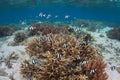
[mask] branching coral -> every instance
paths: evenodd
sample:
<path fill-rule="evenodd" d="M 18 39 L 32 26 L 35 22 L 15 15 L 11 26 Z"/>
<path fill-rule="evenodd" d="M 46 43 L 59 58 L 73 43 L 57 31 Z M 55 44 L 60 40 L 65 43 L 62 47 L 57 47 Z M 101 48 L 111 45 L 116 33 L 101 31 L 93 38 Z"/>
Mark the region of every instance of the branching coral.
<path fill-rule="evenodd" d="M 89 79 L 94 80 L 107 80 L 107 75 L 106 77 L 105 69 L 106 65 L 101 57 L 96 57 L 96 59 L 94 60 L 89 60 L 87 64 L 84 65 L 84 69 L 87 76 L 88 74 Z"/>
<path fill-rule="evenodd" d="M 13 53 L 12 53 L 7 57 L 4 59 L 4 61 L 6 65 L 8 68 L 12 68 L 12 65 L 11 60 L 17 60 L 19 58 L 17 54 L 16 55 L 14 51 Z"/>
<path fill-rule="evenodd" d="M 21 28 L 20 27 L 16 27 L 15 25 L 11 26 L 0 26 L 0 37 L 9 36 L 13 34 L 16 30 L 20 30 Z"/>
<path fill-rule="evenodd" d="M 19 45 L 23 45 L 23 42 L 25 46 L 25 41 L 26 41 L 28 37 L 26 33 L 24 32 L 19 32 L 15 34 L 14 40 L 10 45 L 14 46 Z"/>
<path fill-rule="evenodd" d="M 107 80 L 107 76 L 104 72 L 105 65 L 103 61 L 101 61 L 98 65 L 97 61 L 102 60 L 102 58 L 99 59 L 97 53 L 97 49 L 94 47 L 90 45 L 87 45 L 86 42 L 82 41 L 81 39 L 77 39 L 74 37 L 68 35 L 54 34 L 48 34 L 46 35 L 42 35 L 38 38 L 34 38 L 28 43 L 28 47 L 26 49 L 27 53 L 30 57 L 30 60 L 27 61 L 27 60 L 22 63 L 21 70 L 21 74 L 23 74 L 23 76 L 28 78 L 31 79 L 42 80 L 99 80 L 104 79 L 102 80 Z M 92 66 L 90 62 L 90 61 L 94 61 L 96 66 L 93 68 L 96 70 L 95 74 L 101 73 L 100 74 L 101 76 L 105 76 L 105 79 L 104 77 L 99 79 L 99 77 L 98 75 L 98 79 L 96 79 L 96 75 L 95 77 L 94 74 L 89 75 L 87 69 L 86 65 L 90 66 L 90 67 Z M 100 65 L 101 65 L 100 69 L 98 69 Z M 88 66 L 88 68 L 92 70 L 92 68 L 89 68 Z M 93 77 L 90 77 L 91 76 Z"/>
<path fill-rule="evenodd" d="M 14 41 L 17 43 L 24 41 L 26 38 L 26 34 L 24 32 L 20 32 L 16 34 L 15 33 Z"/>
<path fill-rule="evenodd" d="M 75 32 L 73 31 L 75 30 L 69 27 L 56 27 L 58 26 L 54 27 L 53 25 L 50 25 L 43 23 L 39 24 L 33 24 L 32 27 L 30 27 L 28 31 L 29 31 L 30 35 L 39 35 L 41 33 L 44 35 L 51 33 L 56 34 L 63 33 L 63 34 L 71 32 Z"/>

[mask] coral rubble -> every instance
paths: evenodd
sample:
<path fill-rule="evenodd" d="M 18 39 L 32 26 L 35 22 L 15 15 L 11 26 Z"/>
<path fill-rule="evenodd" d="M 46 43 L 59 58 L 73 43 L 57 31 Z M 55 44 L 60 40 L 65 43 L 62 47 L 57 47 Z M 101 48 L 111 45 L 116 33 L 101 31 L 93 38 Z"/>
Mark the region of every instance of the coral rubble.
<path fill-rule="evenodd" d="M 21 66 L 21 73 L 23 76 L 23 77 L 34 80 L 107 80 L 107 76 L 105 72 L 105 69 L 106 65 L 103 60 L 98 54 L 97 56 L 97 48 L 91 45 L 89 45 L 84 41 L 68 35 L 62 34 L 48 34 L 46 35 L 41 35 L 38 37 L 33 38 L 30 40 L 26 49 L 27 54 L 30 56 L 30 59 L 23 62 Z"/>
<path fill-rule="evenodd" d="M 15 60 L 17 60 L 19 58 L 17 54 L 16 55 L 14 51 L 13 53 L 12 53 L 7 57 L 4 59 L 4 61 L 6 65 L 8 68 L 12 68 L 12 62 L 10 61 Z"/>

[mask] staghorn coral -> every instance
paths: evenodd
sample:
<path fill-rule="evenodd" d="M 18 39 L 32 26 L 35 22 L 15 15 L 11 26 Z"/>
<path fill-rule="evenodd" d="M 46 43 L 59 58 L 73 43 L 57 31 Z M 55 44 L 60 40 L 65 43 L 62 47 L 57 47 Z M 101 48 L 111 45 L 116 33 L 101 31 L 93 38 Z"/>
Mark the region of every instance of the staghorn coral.
<path fill-rule="evenodd" d="M 39 74 L 41 70 L 42 69 L 37 68 L 39 67 L 34 66 L 34 64 L 30 64 L 27 60 L 25 60 L 22 65 L 21 67 L 21 71 L 23 75 L 24 74 L 23 76 L 27 78 L 32 78 L 34 76 L 40 75 Z"/>
<path fill-rule="evenodd" d="M 94 60 L 88 60 L 88 63 L 84 65 L 84 69 L 87 76 L 88 75 L 89 80 L 107 80 L 107 75 L 106 77 L 105 69 L 106 65 L 103 60 L 102 57 L 96 57 L 96 59 Z"/>
<path fill-rule="evenodd" d="M 85 74 L 87 73 L 86 65 L 90 65 L 91 68 L 90 60 L 94 61 L 98 61 L 103 59 L 101 57 L 99 60 L 97 53 L 97 49 L 94 47 L 90 45 L 87 45 L 86 42 L 82 41 L 81 39 L 77 39 L 74 37 L 68 35 L 54 34 L 48 34 L 46 35 L 40 35 L 40 37 L 38 38 L 33 38 L 30 40 L 26 49 L 27 54 L 30 56 L 30 60 L 26 60 L 22 63 L 21 68 L 21 73 L 23 76 L 32 80 L 69 80 L 98 80 L 95 78 L 97 77 L 92 74 L 90 78 L 89 74 Z M 103 74 L 104 72 L 105 65 L 103 61 L 102 60 L 99 64 L 104 66 L 100 67 L 101 68 L 94 73 L 98 74 L 100 69 L 101 72 L 100 73 L 101 76 L 105 76 L 106 78 L 102 78 L 103 80 L 107 80 L 107 76 L 106 74 Z M 98 69 L 98 66 L 95 66 L 95 69 Z M 98 78 L 99 80 L 99 75 Z"/>

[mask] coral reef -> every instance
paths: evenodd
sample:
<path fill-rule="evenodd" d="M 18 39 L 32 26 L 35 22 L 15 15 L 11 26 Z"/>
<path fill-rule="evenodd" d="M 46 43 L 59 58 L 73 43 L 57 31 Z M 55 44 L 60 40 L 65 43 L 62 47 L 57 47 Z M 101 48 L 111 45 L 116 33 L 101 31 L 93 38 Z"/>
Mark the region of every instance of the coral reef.
<path fill-rule="evenodd" d="M 16 34 L 15 33 L 14 41 L 17 43 L 24 41 L 26 37 L 26 34 L 24 32 L 20 32 Z"/>
<path fill-rule="evenodd" d="M 88 28 L 88 30 L 93 31 L 95 31 L 97 29 L 101 29 L 105 27 L 103 26 L 106 26 L 110 23 L 106 23 L 92 20 L 75 20 L 74 22 L 73 20 L 73 25 L 74 25 L 81 28 Z M 93 29 L 92 30 L 92 28 L 93 28 Z"/>
<path fill-rule="evenodd" d="M 108 38 L 113 39 L 119 40 L 120 42 L 120 26 L 119 28 L 115 28 L 111 30 L 110 29 L 107 33 Z"/>
<path fill-rule="evenodd" d="M 55 26 L 55 27 L 52 25 L 47 24 L 43 23 L 39 23 L 41 24 L 38 23 L 37 24 L 33 24 L 29 29 L 30 30 L 28 30 L 30 35 L 40 35 L 42 33 L 44 35 L 51 33 L 55 34 L 64 33 L 62 34 L 67 34 L 68 33 L 69 35 L 70 32 L 74 32 L 74 29 L 71 28 L 67 26 L 65 27 L 60 27 L 62 26 L 58 27 L 60 26 Z"/>
<path fill-rule="evenodd" d="M 75 20 L 74 22 L 73 20 L 73 25 L 75 25 L 75 26 L 80 28 L 81 29 L 89 26 L 89 25 L 88 21 L 82 20 Z"/>
<path fill-rule="evenodd" d="M 87 44 L 93 42 L 91 41 L 95 41 L 94 40 L 93 36 L 90 36 L 92 35 L 79 29 L 76 29 L 76 33 L 74 34 L 76 38 L 80 38 L 84 40 Z"/>
<path fill-rule="evenodd" d="M 17 54 L 16 55 L 14 51 L 13 53 L 12 53 L 4 59 L 4 61 L 6 65 L 8 68 L 12 68 L 12 62 L 10 61 L 17 60 L 19 58 Z"/>
<path fill-rule="evenodd" d="M 30 40 L 26 49 L 27 54 L 31 57 L 30 58 L 29 60 L 25 60 L 21 65 L 21 73 L 23 76 L 24 77 L 33 80 L 107 80 L 107 76 L 104 69 L 105 69 L 106 65 L 103 60 L 98 54 L 97 56 L 97 51 L 98 49 L 91 45 L 89 45 L 84 41 L 68 35 L 58 34 L 49 34 L 45 35 L 40 35 L 40 37 L 37 37 L 33 38 Z"/>
<path fill-rule="evenodd" d="M 89 79 L 94 80 L 106 80 L 107 78 L 106 74 L 107 75 L 108 74 L 104 73 L 104 71 L 106 64 L 103 64 L 104 62 L 101 57 L 96 57 L 96 59 L 94 60 L 89 60 L 87 64 L 84 65 L 84 69 L 86 74 L 88 75 Z"/>
<path fill-rule="evenodd" d="M 9 36 L 13 34 L 16 30 L 20 30 L 22 28 L 12 25 L 14 26 L 0 26 L 0 37 Z"/>

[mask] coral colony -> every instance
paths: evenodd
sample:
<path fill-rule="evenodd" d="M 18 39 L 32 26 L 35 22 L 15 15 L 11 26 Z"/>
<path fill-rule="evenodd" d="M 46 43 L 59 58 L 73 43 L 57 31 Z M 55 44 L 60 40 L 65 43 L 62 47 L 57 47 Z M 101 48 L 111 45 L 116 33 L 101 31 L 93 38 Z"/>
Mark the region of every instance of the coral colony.
<path fill-rule="evenodd" d="M 12 47 L 24 46 L 24 51 L 20 50 L 20 52 L 18 51 L 14 51 L 7 55 L 0 56 L 0 65 L 4 64 L 7 69 L 6 70 L 5 72 L 3 68 L 0 69 L 1 73 L 1 75 L 5 75 L 11 79 L 12 80 L 17 80 L 16 74 L 19 75 L 20 80 L 24 80 L 22 79 L 29 80 L 109 80 L 109 72 L 106 70 L 112 71 L 116 71 L 120 74 L 120 67 L 119 67 L 115 65 L 110 65 L 113 63 L 108 61 L 104 62 L 105 58 L 105 57 L 102 53 L 104 52 L 105 54 L 109 53 L 104 51 L 108 49 L 105 47 L 103 47 L 107 45 L 97 44 L 93 43 L 95 42 L 96 38 L 89 33 L 84 31 L 83 27 L 85 27 L 87 31 L 91 27 L 87 27 L 88 25 L 89 24 L 82 22 L 76 22 L 75 26 L 76 25 L 78 25 L 74 28 L 67 24 L 63 23 L 54 24 L 49 22 L 49 23 L 44 22 L 42 23 L 31 23 L 28 28 L 24 31 L 20 30 L 14 34 L 13 42 L 8 43 L 7 45 L 12 48 L 9 49 L 15 49 Z M 112 29 L 105 33 L 108 35 L 106 36 L 100 33 L 98 36 L 100 37 L 101 35 L 101 39 L 108 36 L 114 39 L 118 39 L 119 41 L 119 28 L 114 28 L 116 29 Z M 116 47 L 115 50 L 116 50 L 116 54 L 119 55 L 119 48 Z M 110 49 L 113 48 L 114 43 L 110 43 L 109 45 Z M 19 64 L 18 69 L 17 67 L 17 71 L 14 65 Z M 12 68 L 14 72 L 6 72 L 7 70 L 11 70 Z M 117 35 L 113 37 L 109 36 L 109 35 Z M 8 29 L 5 26 L 4 29 Z M 1 34 L 5 33 L 1 31 Z M 97 50 L 99 46 L 100 50 Z M 83 25 L 82 28 L 80 25 Z M 6 51 L 6 47 L 5 45 L 5 49 Z M 11 73 L 15 73 L 15 74 L 11 74 Z M 0 28 L 3 29 L 3 28 L 4 27 Z M 2 50 L 1 51 L 3 54 Z M 5 52 L 8 53 L 10 52 Z M 104 56 L 104 61 L 103 59 Z"/>
<path fill-rule="evenodd" d="M 67 27 L 67 28 L 52 27 L 48 28 L 50 27 L 45 28 L 40 26 L 42 25 L 38 24 L 33 27 L 35 29 L 29 29 L 31 35 L 40 34 L 36 37 L 34 37 L 30 39 L 26 48 L 26 52 L 29 56 L 30 57 L 28 60 L 24 60 L 22 64 L 21 65 L 20 71 L 24 78 L 28 79 L 29 80 L 107 80 L 108 77 L 105 71 L 106 64 L 104 63 L 103 59 L 100 55 L 96 54 L 98 53 L 98 49 L 92 45 L 88 45 L 91 39 L 91 37 L 90 35 L 86 35 L 84 39 L 80 38 L 77 38 L 65 32 L 72 31 L 73 31 L 72 29 Z M 41 33 L 38 33 L 39 32 Z"/>

